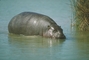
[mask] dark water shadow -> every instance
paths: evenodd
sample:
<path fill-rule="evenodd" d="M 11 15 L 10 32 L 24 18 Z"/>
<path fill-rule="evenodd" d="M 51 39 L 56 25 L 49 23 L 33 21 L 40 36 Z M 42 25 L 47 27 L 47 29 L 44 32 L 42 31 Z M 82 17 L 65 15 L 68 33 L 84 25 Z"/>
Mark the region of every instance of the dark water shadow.
<path fill-rule="evenodd" d="M 24 36 L 20 35 L 22 36 L 18 35 L 10 34 L 8 36 L 8 40 L 9 44 L 12 44 L 10 45 L 22 48 L 27 47 L 32 48 L 30 47 L 34 47 L 38 48 L 37 47 L 39 48 L 42 47 L 40 48 L 45 47 L 51 47 L 62 44 L 65 40 L 63 39 L 54 39 L 48 38 L 44 38 L 40 36 Z"/>

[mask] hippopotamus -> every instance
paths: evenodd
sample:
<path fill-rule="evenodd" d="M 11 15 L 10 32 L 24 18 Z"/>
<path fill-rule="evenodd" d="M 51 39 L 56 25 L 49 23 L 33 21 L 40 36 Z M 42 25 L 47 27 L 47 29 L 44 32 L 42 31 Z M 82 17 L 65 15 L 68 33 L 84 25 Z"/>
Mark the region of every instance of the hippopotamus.
<path fill-rule="evenodd" d="M 12 18 L 8 25 L 8 29 L 9 33 L 17 34 L 21 35 L 20 34 L 27 36 L 32 36 L 36 35 L 41 36 L 47 38 L 45 37 L 50 38 L 61 39 L 65 39 L 66 38 L 64 34 L 63 35 L 63 30 L 60 25 L 59 27 L 56 22 L 52 19 L 49 17 L 45 15 L 33 12 L 23 12 L 17 15 Z"/>

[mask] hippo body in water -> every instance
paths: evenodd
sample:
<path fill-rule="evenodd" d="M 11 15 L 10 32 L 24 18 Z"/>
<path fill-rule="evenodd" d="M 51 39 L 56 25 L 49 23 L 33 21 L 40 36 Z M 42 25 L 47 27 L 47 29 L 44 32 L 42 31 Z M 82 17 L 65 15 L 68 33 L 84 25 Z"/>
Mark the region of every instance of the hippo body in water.
<path fill-rule="evenodd" d="M 39 35 L 45 37 L 51 38 L 64 39 L 66 38 L 64 34 L 63 35 L 63 31 L 62 28 L 55 23 L 55 21 L 54 21 L 49 17 L 45 15 L 40 14 L 32 12 L 24 12 L 22 13 L 21 13 L 12 18 L 8 25 L 8 27 L 9 33 L 20 34 L 22 34 L 28 36 Z"/>

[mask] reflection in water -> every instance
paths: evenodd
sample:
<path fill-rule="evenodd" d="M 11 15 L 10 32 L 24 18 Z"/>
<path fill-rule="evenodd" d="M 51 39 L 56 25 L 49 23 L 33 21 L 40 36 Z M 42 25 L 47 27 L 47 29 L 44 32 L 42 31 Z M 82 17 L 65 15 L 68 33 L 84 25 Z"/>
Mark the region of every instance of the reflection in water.
<path fill-rule="evenodd" d="M 86 59 L 84 60 L 88 60 L 89 56 L 89 32 L 85 31 L 86 32 L 80 31 L 76 31 L 75 36 L 76 42 L 76 46 L 78 53 L 81 57 L 86 57 Z"/>
<path fill-rule="evenodd" d="M 23 36 L 13 35 L 9 35 L 8 40 L 9 44 L 11 48 L 12 49 L 10 49 L 12 53 L 10 53 L 10 55 L 14 54 L 12 55 L 18 59 L 16 60 L 20 59 L 25 60 L 27 59 L 28 60 L 28 59 L 31 60 L 46 60 L 44 59 L 50 60 L 54 60 L 55 58 L 53 57 L 57 55 L 54 55 L 58 52 L 61 52 L 61 47 L 63 43 L 65 40 L 58 40 L 47 38 L 43 38 L 39 36 L 29 36 L 31 37 L 27 36 Z M 17 58 L 17 54 L 19 57 L 20 58 Z M 13 59 L 12 56 L 10 60 Z M 59 48 L 60 46 L 60 50 Z M 57 57 L 59 57 L 58 55 Z"/>
<path fill-rule="evenodd" d="M 89 32 L 86 32 L 76 31 L 75 36 L 76 39 L 78 44 L 80 45 L 83 44 L 88 44 L 89 42 Z"/>
<path fill-rule="evenodd" d="M 31 45 L 37 47 L 50 47 L 61 44 L 64 40 L 60 40 L 56 39 L 58 40 L 49 38 L 43 38 L 40 36 L 24 36 L 12 35 L 13 34 L 9 35 L 8 40 L 9 38 L 8 42 L 9 40 L 10 44 L 15 44 L 23 46 L 21 45 L 25 46 L 23 45 L 28 46 L 30 47 Z"/>

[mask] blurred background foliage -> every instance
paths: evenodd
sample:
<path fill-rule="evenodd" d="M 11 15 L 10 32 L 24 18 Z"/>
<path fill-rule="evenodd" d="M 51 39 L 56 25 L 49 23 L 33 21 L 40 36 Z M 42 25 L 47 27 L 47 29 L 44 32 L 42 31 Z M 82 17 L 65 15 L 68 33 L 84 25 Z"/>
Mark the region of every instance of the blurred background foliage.
<path fill-rule="evenodd" d="M 71 0 L 71 5 L 73 13 L 72 25 L 76 27 L 78 30 L 85 31 L 89 31 L 89 0 Z"/>

